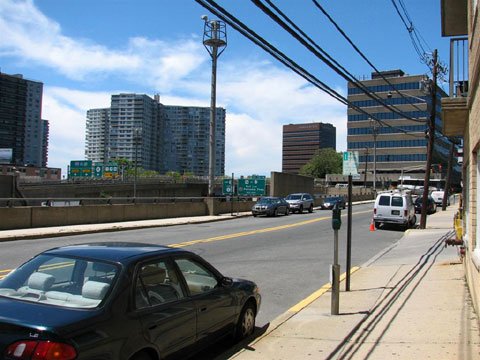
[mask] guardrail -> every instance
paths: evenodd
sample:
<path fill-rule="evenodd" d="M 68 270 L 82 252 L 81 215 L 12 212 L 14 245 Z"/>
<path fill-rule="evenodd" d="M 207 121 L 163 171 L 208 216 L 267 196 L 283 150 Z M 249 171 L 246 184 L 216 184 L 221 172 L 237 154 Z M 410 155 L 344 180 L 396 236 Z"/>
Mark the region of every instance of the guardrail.
<path fill-rule="evenodd" d="M 79 198 L 45 197 L 40 198 L 0 198 L 0 207 L 29 206 L 71 206 L 94 205 L 133 204 L 169 203 L 182 202 L 203 202 L 205 198 L 203 197 L 111 197 Z"/>

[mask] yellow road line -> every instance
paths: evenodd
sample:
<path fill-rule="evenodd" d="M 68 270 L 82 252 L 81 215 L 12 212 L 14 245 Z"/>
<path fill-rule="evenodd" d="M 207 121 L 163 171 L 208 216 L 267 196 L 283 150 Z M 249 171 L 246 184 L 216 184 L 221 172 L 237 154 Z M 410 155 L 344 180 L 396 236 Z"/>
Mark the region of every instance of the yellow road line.
<path fill-rule="evenodd" d="M 301 226 L 306 225 L 325 220 L 332 219 L 329 215 L 328 217 L 322 217 L 303 221 L 296 223 L 261 229 L 224 235 L 210 238 L 194 240 L 173 244 L 171 244 L 168 246 L 177 248 L 189 246 L 201 243 L 206 243 L 224 240 L 258 234 L 287 229 Z M 354 214 L 359 214 L 369 212 L 372 210 L 367 211 L 357 212 Z M 341 216 L 348 216 L 345 214 Z"/>
<path fill-rule="evenodd" d="M 178 248 L 190 246 L 201 243 L 206 243 L 220 241 L 235 238 L 258 234 L 287 229 L 301 226 L 306 225 L 325 220 L 332 219 L 328 216 L 303 221 L 291 224 L 284 225 L 273 227 L 236 233 L 223 235 L 209 238 L 193 240 L 180 243 L 176 243 L 167 245 L 171 247 Z M 4 278 L 12 269 L 0 270 L 0 279 L 0 280 Z M 370 212 L 372 211 L 370 210 L 353 213 L 356 214 L 360 214 Z M 341 216 L 344 217 L 348 215 L 346 213 Z M 1 275 L 3 273 L 8 273 L 4 275 Z"/>
<path fill-rule="evenodd" d="M 317 299 L 325 293 L 331 289 L 331 285 L 332 284 L 328 283 L 324 285 L 319 289 L 289 309 L 288 312 L 293 312 L 295 313 L 300 311 Z M 352 267 L 350 271 L 350 274 L 352 274 L 361 268 L 359 267 Z M 343 273 L 340 277 L 340 281 L 343 281 L 346 277 L 346 273 Z"/>

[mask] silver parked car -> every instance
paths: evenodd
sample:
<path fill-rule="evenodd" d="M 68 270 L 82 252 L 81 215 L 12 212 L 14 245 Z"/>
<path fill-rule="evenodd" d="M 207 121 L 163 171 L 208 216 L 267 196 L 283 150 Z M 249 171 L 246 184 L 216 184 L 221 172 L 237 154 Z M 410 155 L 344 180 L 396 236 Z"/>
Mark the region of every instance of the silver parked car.
<path fill-rule="evenodd" d="M 313 210 L 314 199 L 312 195 L 308 193 L 295 193 L 287 196 L 285 199 L 290 205 L 290 210 L 292 213 L 297 212 L 301 213 L 306 210 L 311 213 Z"/>

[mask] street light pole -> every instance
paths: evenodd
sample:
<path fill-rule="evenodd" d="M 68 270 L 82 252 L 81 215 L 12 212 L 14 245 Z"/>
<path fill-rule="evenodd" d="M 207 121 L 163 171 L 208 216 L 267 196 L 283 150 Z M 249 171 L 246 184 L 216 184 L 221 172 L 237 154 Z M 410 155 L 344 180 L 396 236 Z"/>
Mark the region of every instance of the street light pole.
<path fill-rule="evenodd" d="M 216 141 L 215 137 L 216 117 L 216 83 L 217 61 L 218 58 L 225 49 L 227 44 L 226 33 L 226 26 L 224 22 L 217 20 L 208 20 L 208 17 L 204 15 L 202 18 L 205 22 L 204 27 L 203 44 L 211 56 L 212 60 L 211 98 L 209 132 L 209 171 L 208 196 L 213 198 L 214 194 L 215 166 L 215 145 Z M 221 48 L 219 53 L 219 48 Z"/>
<path fill-rule="evenodd" d="M 429 192 L 430 170 L 432 163 L 433 152 L 434 148 L 435 134 L 436 103 L 437 83 L 438 66 L 437 53 L 436 48 L 433 53 L 432 85 L 430 89 L 431 99 L 431 104 L 430 115 L 428 125 L 428 134 L 427 157 L 425 172 L 424 184 L 423 193 L 420 225 L 420 229 L 425 229 L 426 225 L 426 211 Z"/>
<path fill-rule="evenodd" d="M 366 147 L 365 158 L 365 162 L 364 179 L 364 186 L 365 190 L 367 186 L 367 177 L 368 163 L 368 159 L 369 151 L 368 147 Z"/>
<path fill-rule="evenodd" d="M 134 152 L 134 180 L 133 195 L 134 201 L 135 201 L 137 193 L 137 175 L 138 155 L 138 148 L 139 134 L 140 130 L 139 128 L 135 128 L 133 132 Z"/>
<path fill-rule="evenodd" d="M 373 176 L 373 188 L 374 194 L 376 197 L 376 161 L 377 155 L 376 157 L 377 144 L 377 140 L 376 142 L 378 132 L 377 123 L 377 121 L 373 119 L 370 119 L 372 127 L 372 131 L 374 142 L 374 151 L 373 155 L 374 159 Z"/>

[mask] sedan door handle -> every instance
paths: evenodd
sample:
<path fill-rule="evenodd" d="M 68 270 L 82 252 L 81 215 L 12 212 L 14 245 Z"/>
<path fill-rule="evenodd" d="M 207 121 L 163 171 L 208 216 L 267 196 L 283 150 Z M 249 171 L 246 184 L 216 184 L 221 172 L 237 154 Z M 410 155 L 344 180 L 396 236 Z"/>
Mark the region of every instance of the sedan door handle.
<path fill-rule="evenodd" d="M 207 309 L 207 307 L 202 307 L 204 308 L 201 308 L 197 311 L 201 312 L 205 312 Z"/>

